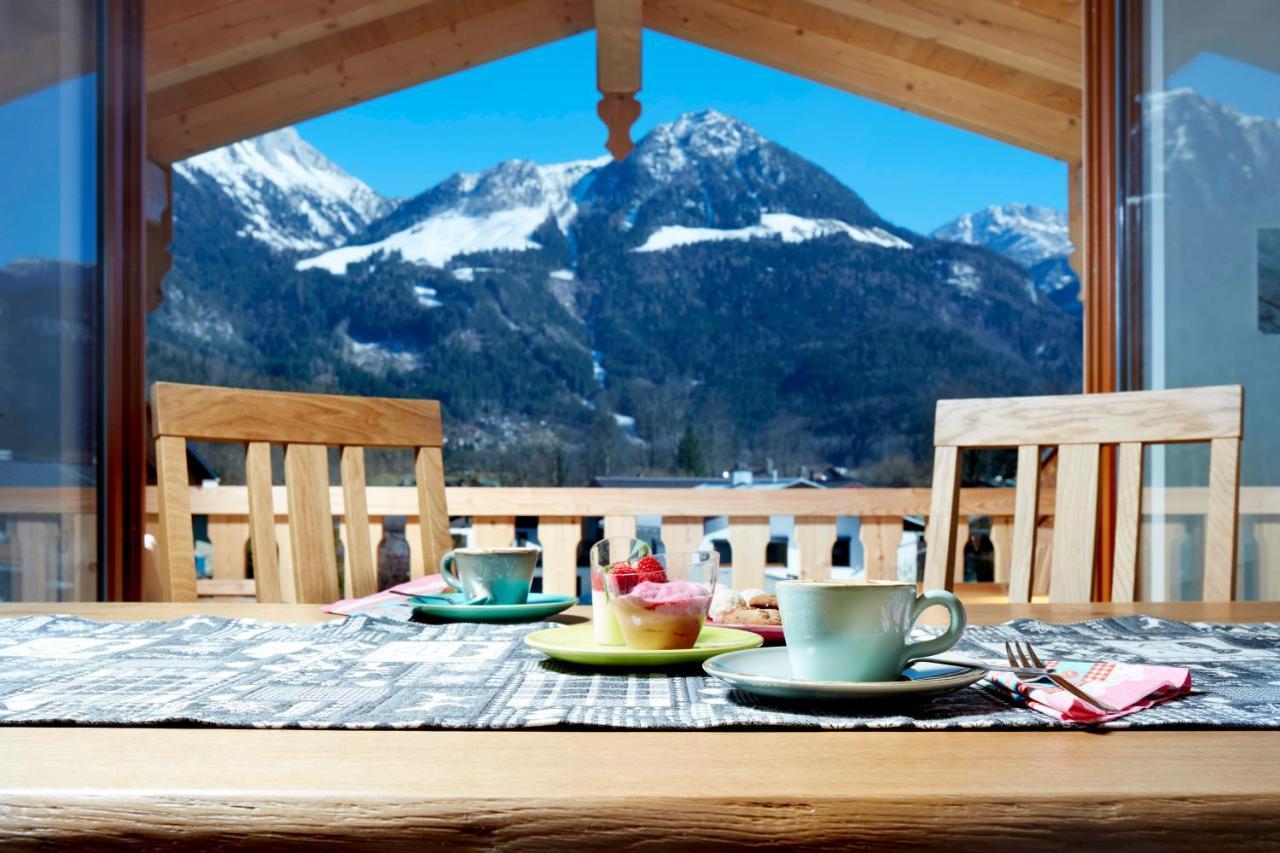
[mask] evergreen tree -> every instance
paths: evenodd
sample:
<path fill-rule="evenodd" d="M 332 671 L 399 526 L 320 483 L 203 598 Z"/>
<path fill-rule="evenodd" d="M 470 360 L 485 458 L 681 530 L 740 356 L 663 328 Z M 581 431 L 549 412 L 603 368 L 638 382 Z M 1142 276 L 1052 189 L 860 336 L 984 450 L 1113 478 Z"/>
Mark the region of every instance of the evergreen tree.
<path fill-rule="evenodd" d="M 691 426 L 687 426 L 677 446 L 676 465 L 680 471 L 695 476 L 706 476 L 706 466 L 699 439 L 693 431 Z"/>

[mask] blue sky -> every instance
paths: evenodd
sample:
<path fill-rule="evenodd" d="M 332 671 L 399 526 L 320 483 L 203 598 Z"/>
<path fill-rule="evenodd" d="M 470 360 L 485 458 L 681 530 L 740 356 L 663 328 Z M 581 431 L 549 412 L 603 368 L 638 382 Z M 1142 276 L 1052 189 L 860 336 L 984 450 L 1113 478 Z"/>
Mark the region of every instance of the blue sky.
<path fill-rule="evenodd" d="M 994 204 L 1019 201 L 1066 209 L 1066 167 L 1057 161 L 775 70 L 654 33 L 645 32 L 642 113 L 633 138 L 683 113 L 711 106 L 748 122 L 764 135 L 826 168 L 891 222 L 927 232 L 961 213 Z M 387 196 L 414 196 L 455 171 L 476 171 L 513 157 L 552 162 L 603 155 L 604 129 L 595 112 L 595 33 L 588 33 L 343 110 L 299 125 L 301 135 L 344 168 Z"/>

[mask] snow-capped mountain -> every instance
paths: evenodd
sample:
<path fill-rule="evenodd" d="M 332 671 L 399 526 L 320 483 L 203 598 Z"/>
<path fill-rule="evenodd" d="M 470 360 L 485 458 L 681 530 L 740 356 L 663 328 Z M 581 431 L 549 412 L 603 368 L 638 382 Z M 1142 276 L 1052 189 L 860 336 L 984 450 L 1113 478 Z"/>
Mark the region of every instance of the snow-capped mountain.
<path fill-rule="evenodd" d="M 459 470 L 486 472 L 505 483 L 582 482 L 601 470 L 665 470 L 683 433 L 714 422 L 714 465 L 737 464 L 723 455 L 758 451 L 843 465 L 874 461 L 888 454 L 929 453 L 935 399 L 992 387 L 1011 394 L 1063 393 L 1079 386 L 1079 323 L 1036 291 L 1025 268 L 987 248 L 929 238 L 888 222 L 827 171 L 729 116 L 707 109 L 654 128 L 625 160 L 593 159 L 544 166 L 516 159 L 479 172 L 456 174 L 353 231 L 318 233 L 294 203 L 306 187 L 266 182 L 255 158 L 209 158 L 235 174 L 196 173 L 175 183 L 174 260 L 163 305 L 150 317 L 149 354 L 154 378 L 439 399 L 447 412 Z M 308 251 L 275 251 L 260 233 L 286 234 Z M 543 472 L 540 459 L 563 467 Z M 250 227 L 247 210 L 264 216 Z"/>
<path fill-rule="evenodd" d="M 980 211 L 963 214 L 934 231 L 931 236 L 938 239 L 984 246 L 1028 267 L 1046 259 L 1070 254 L 1072 247 L 1069 235 L 1067 217 L 1064 212 L 1040 206 L 1016 204 L 994 205 Z"/>
<path fill-rule="evenodd" d="M 965 213 L 934 231 L 931 236 L 935 239 L 985 247 L 1002 255 L 1025 267 L 1036 289 L 1064 310 L 1074 314 L 1081 314 L 1082 308 L 1078 298 L 1079 280 L 1067 261 L 1073 248 L 1070 238 L 1067 216 L 1064 212 L 1040 206 L 1015 203 L 1003 205 L 994 205 L 980 211 Z"/>
<path fill-rule="evenodd" d="M 583 178 L 608 163 L 609 157 L 542 166 L 523 160 L 506 161 L 481 173 L 459 173 L 406 203 L 391 216 L 377 223 L 355 243 L 297 262 L 297 270 L 317 268 L 342 275 L 350 263 L 366 260 L 381 253 L 398 253 L 404 261 L 441 268 L 456 255 L 499 250 L 517 251 L 541 248 L 532 235 L 545 223 L 552 219 L 563 234 L 578 213 L 573 189 Z"/>
<path fill-rule="evenodd" d="M 321 269 L 343 275 L 349 264 L 392 252 L 415 264 L 441 268 L 456 256 L 487 251 L 527 251 L 542 248 L 534 232 L 551 223 L 566 237 L 580 212 L 632 242 L 635 252 L 656 252 L 707 241 L 771 239 L 792 243 L 836 235 L 882 248 L 907 249 L 913 247 L 902 231 L 879 219 L 854 193 L 824 172 L 768 140 L 745 123 L 713 110 L 704 110 L 652 129 L 623 163 L 604 158 L 546 165 L 519 160 L 505 162 L 481 173 L 459 173 L 408 202 L 344 246 L 296 262 L 298 270 Z"/>
<path fill-rule="evenodd" d="M 339 245 L 393 208 L 394 204 L 326 158 L 289 127 L 192 157 L 175 165 L 175 177 L 199 187 L 218 190 L 230 200 L 243 218 L 235 233 L 258 241 L 278 252 L 308 252 Z"/>

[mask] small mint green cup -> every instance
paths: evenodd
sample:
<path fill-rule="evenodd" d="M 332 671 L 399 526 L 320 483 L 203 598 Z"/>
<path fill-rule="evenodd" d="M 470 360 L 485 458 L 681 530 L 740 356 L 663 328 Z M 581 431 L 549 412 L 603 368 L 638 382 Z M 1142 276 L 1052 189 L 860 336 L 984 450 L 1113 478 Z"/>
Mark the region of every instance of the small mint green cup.
<path fill-rule="evenodd" d="M 442 557 L 439 569 L 442 576 L 453 588 L 462 590 L 470 603 L 496 605 L 516 605 L 527 603 L 539 551 L 532 547 L 509 547 L 505 548 L 459 548 L 449 551 Z"/>
<path fill-rule="evenodd" d="M 858 682 L 896 681 L 912 660 L 941 654 L 956 645 L 968 623 L 964 607 L 953 593 L 933 589 L 917 596 L 915 584 L 894 582 L 810 581 L 780 581 L 776 588 L 784 633 L 793 678 L 815 681 Z M 950 612 L 950 625 L 939 637 L 919 642 L 909 642 L 910 631 L 923 611 L 932 606 L 943 606 Z"/>

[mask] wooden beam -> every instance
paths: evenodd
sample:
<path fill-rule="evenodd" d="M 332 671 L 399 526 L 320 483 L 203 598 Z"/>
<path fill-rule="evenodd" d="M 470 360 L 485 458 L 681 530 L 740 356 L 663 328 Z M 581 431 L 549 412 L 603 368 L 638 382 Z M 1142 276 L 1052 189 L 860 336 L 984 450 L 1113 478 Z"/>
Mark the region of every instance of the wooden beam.
<path fill-rule="evenodd" d="M 635 146 L 630 137 L 630 129 L 640 115 L 641 109 L 636 96 L 642 86 L 641 63 L 642 0 L 594 0 L 594 15 L 597 32 L 597 87 L 602 96 L 597 109 L 608 130 L 606 146 L 616 159 L 622 160 Z"/>
<path fill-rule="evenodd" d="M 769 8 L 769 14 L 739 4 L 746 0 L 646 0 L 645 22 L 650 28 L 795 74 L 1063 160 L 1078 159 L 1080 144 L 1079 108 L 1071 89 L 991 62 L 797 0 Z"/>
<path fill-rule="evenodd" d="M 641 56 L 642 0 L 594 0 L 594 15 L 597 32 L 597 74 L 598 90 L 604 93 L 638 92 L 642 87 Z"/>
<path fill-rule="evenodd" d="M 259 0 L 233 0 L 227 3 L 210 4 L 197 13 L 170 21 L 152 15 L 152 8 L 172 7 L 177 4 L 148 3 L 147 42 L 147 90 L 151 92 L 398 13 L 424 4 L 424 0 L 273 0 L 267 4 Z"/>
<path fill-rule="evenodd" d="M 149 157 L 159 162 L 170 162 L 563 38 L 588 29 L 592 22 L 591 0 L 441 0 L 425 6 L 152 93 L 149 99 Z"/>
<path fill-rule="evenodd" d="M 1082 26 L 1084 6 L 1084 0 L 999 0 L 1004 4 L 1012 6 L 1027 12 L 1043 16 L 1055 20 L 1070 23 L 1078 27 Z"/>
<path fill-rule="evenodd" d="M 1016 69 L 1078 88 L 1082 85 L 1080 27 L 1067 22 L 1026 11 L 997 0 L 810 0 L 815 3 L 838 12 L 954 48 L 984 58 L 992 59 Z"/>

